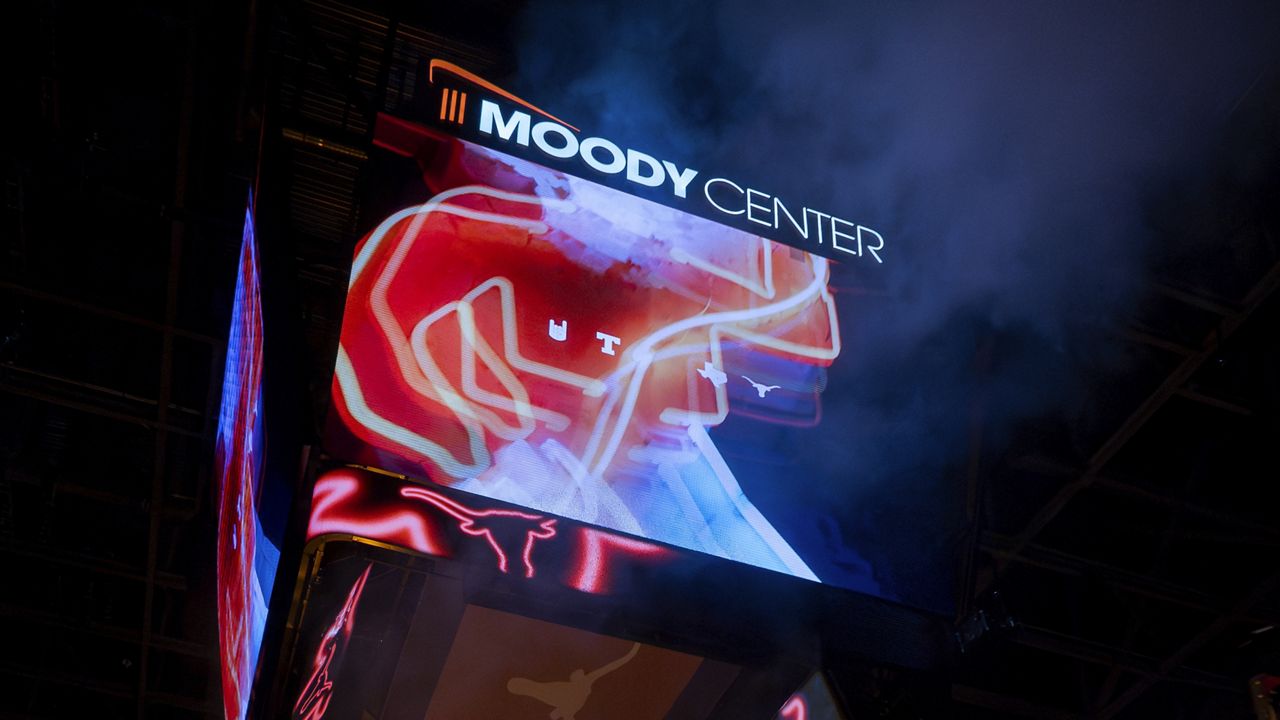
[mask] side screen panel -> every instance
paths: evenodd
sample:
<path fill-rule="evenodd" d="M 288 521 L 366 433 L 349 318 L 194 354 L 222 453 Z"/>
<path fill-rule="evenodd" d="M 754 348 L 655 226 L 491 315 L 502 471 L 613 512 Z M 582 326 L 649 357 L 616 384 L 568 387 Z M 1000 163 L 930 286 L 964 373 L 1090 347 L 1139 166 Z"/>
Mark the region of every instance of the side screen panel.
<path fill-rule="evenodd" d="M 258 514 L 258 496 L 261 482 L 263 431 L 261 413 L 263 340 L 258 261 L 251 210 L 246 213 L 224 374 L 216 450 L 219 525 L 217 559 L 218 616 L 224 705 L 227 719 L 244 718 L 267 614 L 267 609 L 279 554 L 264 533 Z"/>

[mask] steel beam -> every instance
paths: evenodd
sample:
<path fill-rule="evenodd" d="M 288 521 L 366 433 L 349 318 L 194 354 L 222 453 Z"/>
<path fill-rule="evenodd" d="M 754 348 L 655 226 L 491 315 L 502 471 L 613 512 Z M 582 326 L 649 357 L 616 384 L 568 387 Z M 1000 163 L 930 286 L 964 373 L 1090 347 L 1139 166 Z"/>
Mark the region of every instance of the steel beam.
<path fill-rule="evenodd" d="M 1132 341 L 1185 357 L 1196 354 L 1196 349 L 1133 327 L 1127 327 L 1120 331 L 1121 336 Z"/>
<path fill-rule="evenodd" d="M 1260 523 L 1226 512 L 1170 496 L 1109 476 L 1099 476 L 1094 479 L 1091 488 L 1165 506 L 1177 511 L 1207 519 L 1236 529 L 1247 530 L 1262 537 L 1275 539 L 1280 538 L 1280 525 Z M 1013 459 L 1009 463 L 1010 467 L 1051 477 L 1066 478 L 1077 476 L 1081 471 L 1048 458 L 1032 455 Z"/>
<path fill-rule="evenodd" d="M 1076 494 L 1094 484 L 1103 468 L 1169 399 L 1177 393 L 1203 364 L 1218 351 L 1223 343 L 1232 336 L 1280 285 L 1280 263 L 1276 263 L 1247 294 L 1238 311 L 1223 318 L 1220 324 L 1204 340 L 1200 349 L 1196 354 L 1186 357 L 1153 393 L 1143 402 L 1134 411 L 1095 452 L 1078 478 L 1064 485 L 1032 518 L 1025 528 L 1015 536 L 1010 556 L 996 566 L 1001 570 L 1012 557 L 1016 557 L 1065 507 Z"/>
<path fill-rule="evenodd" d="M 1186 388 L 1182 388 L 1177 391 L 1177 395 L 1181 397 L 1204 405 L 1242 416 L 1248 417 L 1253 415 L 1253 411 L 1248 408 Z"/>
<path fill-rule="evenodd" d="M 1044 628 L 1027 625 L 1019 625 L 1008 635 L 1011 641 L 1024 646 L 1108 668 L 1115 667 L 1146 680 L 1154 678 L 1226 692 L 1241 693 L 1245 690 L 1243 684 L 1232 678 L 1213 673 L 1175 665 L 1165 668 L 1159 659 L 1102 643 L 1098 643 Z"/>
<path fill-rule="evenodd" d="M 1038 720 L 1079 720 L 1079 715 L 1062 709 L 1048 707 L 1028 700 L 974 687 L 956 684 L 951 687 L 951 698 L 956 702 L 999 712 L 1010 715 Z"/>
<path fill-rule="evenodd" d="M 968 460 L 966 470 L 965 533 L 962 539 L 963 549 L 960 554 L 958 571 L 956 617 L 957 621 L 970 615 L 978 556 L 978 547 L 981 537 L 982 498 L 985 494 L 986 474 L 983 469 L 983 458 L 987 396 L 984 380 L 989 373 L 993 352 L 993 340 L 987 336 L 975 351 L 973 367 L 979 382 L 970 403 Z"/>
<path fill-rule="evenodd" d="M 186 227 L 182 218 L 186 203 L 194 112 L 195 36 L 189 33 L 181 104 L 179 112 L 175 175 L 174 204 L 175 212 L 170 224 L 169 241 L 169 257 L 163 327 L 173 328 L 177 318 L 178 295 Z M 164 502 L 167 460 L 168 433 L 157 432 L 155 442 L 148 529 L 146 581 L 142 619 L 142 642 L 139 658 L 136 717 L 141 720 L 146 717 L 151 642 L 155 617 L 156 580 L 159 573 L 160 533 L 163 517 L 161 509 Z M 156 406 L 156 423 L 162 427 L 169 424 L 169 407 L 172 396 L 174 334 L 170 329 L 162 332 L 159 390 Z"/>
<path fill-rule="evenodd" d="M 1241 530 L 1246 530 L 1259 536 L 1273 540 L 1280 539 L 1280 525 L 1260 523 L 1225 512 L 1149 490 L 1135 485 L 1108 478 L 1097 478 L 1093 486 L 1102 491 L 1122 495 L 1154 504 L 1163 505 L 1175 510 L 1214 521 L 1226 526 Z"/>
<path fill-rule="evenodd" d="M 141 645 L 143 641 L 142 635 L 139 629 L 111 625 L 90 620 L 78 621 L 71 620 L 58 613 L 7 604 L 0 604 L 0 617 L 9 617 L 75 632 L 85 633 L 122 642 Z M 152 647 L 162 650 L 205 660 L 213 660 L 211 648 L 196 642 L 154 634 L 149 641 Z"/>
<path fill-rule="evenodd" d="M 1092 575 L 1117 588 L 1135 594 L 1211 614 L 1228 613 L 1230 601 L 1197 590 L 1117 567 L 1095 560 L 1074 555 L 1036 544 L 1027 545 L 1015 556 L 1011 537 L 988 532 L 983 534 L 981 549 L 992 556 L 1074 576 Z M 1239 619 L 1256 621 L 1263 624 L 1272 623 L 1280 624 L 1280 618 L 1247 617 Z"/>
<path fill-rule="evenodd" d="M 1173 680 L 1181 665 L 1223 633 L 1238 617 L 1247 613 L 1255 606 L 1267 598 L 1280 587 L 1280 571 L 1266 578 L 1235 605 L 1231 612 L 1215 620 L 1190 639 L 1177 651 L 1166 658 L 1159 664 L 1157 672 L 1146 675 L 1096 714 L 1096 720 L 1109 720 L 1145 694 L 1147 690 L 1159 682 Z M 1242 684 L 1238 691 L 1245 692 Z"/>
<path fill-rule="evenodd" d="M 134 693 L 126 686 L 118 683 L 111 683 L 48 669 L 37 671 L 29 668 L 5 664 L 0 666 L 0 674 L 13 676 L 85 690 L 96 694 L 125 699 L 132 698 Z M 208 714 L 208 708 L 204 701 L 172 693 L 156 693 L 148 698 L 152 702 L 185 710 L 204 716 Z"/>
<path fill-rule="evenodd" d="M 223 341 L 214 337 L 176 327 L 172 325 L 113 310 L 65 296 L 46 291 L 28 287 L 11 281 L 0 280 L 0 290 L 4 290 L 45 302 L 75 309 L 86 313 L 108 318 L 124 323 L 147 328 L 160 332 L 165 332 L 197 342 L 218 347 L 223 346 Z"/>
<path fill-rule="evenodd" d="M 1158 283 L 1154 287 L 1157 292 L 1187 305 L 1195 307 L 1210 313 L 1224 317 L 1228 317 L 1238 312 L 1226 303 L 1162 283 Z"/>
<path fill-rule="evenodd" d="M 204 433 L 148 418 L 114 410 L 94 404 L 57 396 L 49 393 L 0 382 L 0 393 L 23 397 L 58 406 L 143 427 L 161 434 L 168 433 L 203 439 Z"/>
<path fill-rule="evenodd" d="M 143 571 L 120 562 L 101 558 L 21 545 L 9 542 L 0 542 L 0 555 L 5 554 L 37 560 L 41 562 L 75 568 L 89 572 L 147 583 L 147 576 Z M 156 574 L 155 583 L 162 587 L 185 592 L 188 588 L 186 579 L 180 575 L 161 572 Z"/>

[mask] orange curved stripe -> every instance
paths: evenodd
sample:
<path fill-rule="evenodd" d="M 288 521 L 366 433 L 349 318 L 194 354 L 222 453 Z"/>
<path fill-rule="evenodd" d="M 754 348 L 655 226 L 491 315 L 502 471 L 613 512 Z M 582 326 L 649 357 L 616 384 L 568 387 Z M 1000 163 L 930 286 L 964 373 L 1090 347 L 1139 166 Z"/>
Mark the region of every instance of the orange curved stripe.
<path fill-rule="evenodd" d="M 575 131 L 580 132 L 578 128 L 562 120 L 468 71 L 458 66 L 446 61 L 438 59 L 431 59 L 429 66 L 428 82 L 434 82 L 434 71 L 437 67 L 456 75 L 527 108 Z"/>

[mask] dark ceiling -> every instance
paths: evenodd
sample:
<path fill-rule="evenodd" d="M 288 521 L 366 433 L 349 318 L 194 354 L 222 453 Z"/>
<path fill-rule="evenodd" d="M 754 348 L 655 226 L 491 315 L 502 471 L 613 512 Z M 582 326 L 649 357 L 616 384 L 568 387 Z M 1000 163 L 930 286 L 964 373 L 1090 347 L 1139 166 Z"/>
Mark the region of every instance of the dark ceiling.
<path fill-rule="evenodd" d="M 370 114 L 411 104 L 425 58 L 446 57 L 478 71 L 501 73 L 513 63 L 497 49 L 520 2 L 479 2 L 463 11 L 369 3 L 360 8 L 331 0 L 284 0 L 274 3 L 78 3 L 37 0 L 10 9 L 11 125 L 3 148 L 4 212 L 0 243 L 0 554 L 12 570 L 0 587 L 0 718 L 123 717 L 220 717 L 213 603 L 212 443 L 241 220 L 266 114 L 262 153 L 272 159 L 283 236 L 260 240 L 293 267 L 289 315 L 297 321 L 307 400 L 295 416 L 310 439 L 324 410 L 370 142 Z M 842 695 L 866 717 L 1047 718 L 1248 718 L 1247 678 L 1261 671 L 1280 672 L 1279 631 L 1257 632 L 1280 621 L 1280 292 L 1280 79 L 1264 73 L 1226 116 L 1222 155 L 1254 159 L 1248 173 L 1224 161 L 1195 193 L 1170 196 L 1169 242 L 1194 235 L 1212 249 L 1163 262 L 1111 342 L 1123 369 L 1088 378 L 1077 405 L 991 433 L 980 395 L 966 415 L 972 443 L 953 482 L 967 486 L 968 541 L 957 550 L 959 623 L 966 648 L 949 671 L 926 680 L 944 690 L 916 693 L 919 682 L 887 671 L 844 673 Z M 1000 336 L 994 332 L 973 358 L 974 374 L 999 373 Z"/>

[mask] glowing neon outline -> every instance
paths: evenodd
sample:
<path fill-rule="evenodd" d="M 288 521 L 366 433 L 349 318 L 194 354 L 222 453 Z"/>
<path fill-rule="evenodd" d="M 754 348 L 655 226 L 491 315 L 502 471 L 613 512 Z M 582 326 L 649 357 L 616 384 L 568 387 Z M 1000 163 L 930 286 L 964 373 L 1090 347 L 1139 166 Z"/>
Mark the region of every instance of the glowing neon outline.
<path fill-rule="evenodd" d="M 715 364 L 720 365 L 720 336 L 733 336 L 764 347 L 821 360 L 834 359 L 840 352 L 839 328 L 833 301 L 827 289 L 828 260 L 808 254 L 814 269 L 814 280 L 802 290 L 785 300 L 749 310 L 728 311 L 687 318 L 654 332 L 623 352 L 624 362 L 603 382 L 529 360 L 519 354 L 515 325 L 514 289 L 508 278 L 494 277 L 480 284 L 460 300 L 446 305 L 424 318 L 413 330 L 413 342 L 404 337 L 386 302 L 386 290 L 415 241 L 427 215 L 436 210 L 488 222 L 524 227 L 534 233 L 545 231 L 546 224 L 442 204 L 466 191 L 521 203 L 569 206 L 568 200 L 545 204 L 540 197 L 498 191 L 478 186 L 466 186 L 441 193 L 427 203 L 398 212 L 381 223 L 358 254 L 350 283 L 354 283 L 390 228 L 405 218 L 414 217 L 412 225 L 399 236 L 403 240 L 385 265 L 370 296 L 373 313 L 390 346 L 406 382 L 424 397 L 436 399 L 450 409 L 468 434 L 474 462 L 469 465 L 455 460 L 448 450 L 377 415 L 361 401 L 360 409 L 383 423 L 395 436 L 368 428 L 435 461 L 449 475 L 463 479 L 487 468 L 490 463 L 479 424 L 504 440 L 513 440 L 531 431 L 532 427 L 511 431 L 492 414 L 476 408 L 454 390 L 425 349 L 425 328 L 450 312 L 470 313 L 471 301 L 495 285 L 499 289 L 504 333 L 504 349 L 509 364 L 532 374 L 580 387 L 590 397 L 603 393 L 603 387 L 627 376 L 627 393 L 608 442 L 591 468 L 591 474 L 599 474 L 611 462 L 637 400 L 648 367 L 658 358 L 651 346 L 696 327 L 710 327 L 710 342 L 664 349 L 662 358 L 710 350 Z M 725 326 L 776 317 L 805 304 L 816 294 L 827 310 L 832 343 L 830 350 L 777 339 L 771 336 Z M 473 315 L 461 321 L 463 336 L 507 388 L 520 387 L 522 399 L 503 400 L 496 405 L 517 415 L 529 405 L 522 385 L 510 372 L 498 366 L 490 348 L 476 335 Z M 668 407 L 659 414 L 662 421 L 675 425 L 722 422 L 727 414 L 727 396 L 722 386 L 716 389 L 716 413 L 709 414 Z M 581 460 L 594 456 L 613 409 L 610 401 L 589 438 Z M 765 291 L 773 295 L 772 242 L 760 237 L 765 249 Z M 757 293 L 761 289 L 735 274 L 725 271 L 716 274 Z M 419 375 L 405 368 L 404 347 L 409 346 Z M 541 408 L 544 422 L 558 423 L 563 416 Z M 356 376 L 340 377 L 340 387 L 346 392 L 344 380 L 350 380 L 359 393 Z M 706 263 L 684 253 L 685 260 L 700 267 Z M 466 357 L 463 384 L 468 366 L 474 372 L 474 358 Z M 489 402 L 475 398 L 493 407 L 499 397 L 489 394 Z M 340 344 L 340 353 L 349 368 L 349 360 Z M 438 455 L 447 455 L 452 462 L 440 462 Z M 431 388 L 421 385 L 424 378 Z"/>
<path fill-rule="evenodd" d="M 494 551 L 498 559 L 498 569 L 504 573 L 508 573 L 508 561 L 506 553 L 488 528 L 476 528 L 474 523 L 477 518 L 488 517 L 514 517 L 538 522 L 541 531 L 527 530 L 522 556 L 526 571 L 525 578 L 534 578 L 535 570 L 531 556 L 534 543 L 540 539 L 549 539 L 556 536 L 556 519 L 520 511 L 495 509 L 475 510 L 444 496 L 422 487 L 405 487 L 400 490 L 400 495 L 407 498 L 423 500 L 455 518 L 461 531 L 472 536 L 483 537 Z"/>
<path fill-rule="evenodd" d="M 450 553 L 433 539 L 426 519 L 419 513 L 407 510 L 391 511 L 374 518 L 364 518 L 354 521 L 350 518 L 337 518 L 327 517 L 335 507 L 355 498 L 360 491 L 361 481 L 358 477 L 335 472 L 326 474 L 316 482 L 313 492 L 312 508 L 306 537 L 310 538 L 329 533 L 339 533 L 366 534 L 375 538 L 400 542 L 399 537 L 403 535 L 408 537 L 410 549 L 427 554 L 447 557 Z"/>
<path fill-rule="evenodd" d="M 671 553 L 668 549 L 642 540 L 630 538 L 592 528 L 579 528 L 579 535 L 581 543 L 578 569 L 570 574 L 569 585 L 580 591 L 595 594 L 609 593 L 606 549 L 622 550 L 638 557 L 659 558 Z"/>
<path fill-rule="evenodd" d="M 807 702 L 802 694 L 796 692 L 779 711 L 779 717 L 785 720 L 807 720 L 808 716 L 808 707 Z"/>
<path fill-rule="evenodd" d="M 671 248 L 670 255 L 672 259 L 678 262 L 691 265 L 713 275 L 737 284 L 766 299 L 772 299 L 776 293 L 774 285 L 772 267 L 772 253 L 767 238 L 757 236 L 761 241 L 762 245 L 764 266 L 759 273 L 764 283 L 757 282 L 701 259 L 697 257 L 680 247 Z M 758 261 L 756 255 L 752 255 L 752 266 Z"/>
<path fill-rule="evenodd" d="M 313 672 L 301 690 L 294 707 L 294 716 L 306 720 L 322 720 L 331 702 L 333 683 L 329 676 L 331 666 L 339 651 L 338 639 L 341 634 L 344 649 L 354 627 L 355 610 L 363 591 L 373 564 L 369 564 L 349 592 L 345 603 L 335 615 L 333 620 L 322 637 L 313 660 Z"/>

